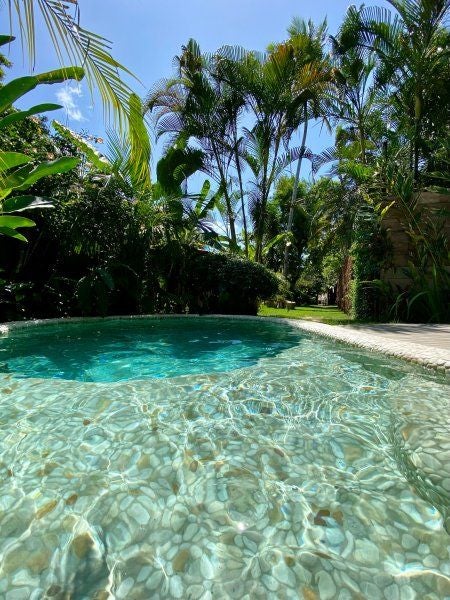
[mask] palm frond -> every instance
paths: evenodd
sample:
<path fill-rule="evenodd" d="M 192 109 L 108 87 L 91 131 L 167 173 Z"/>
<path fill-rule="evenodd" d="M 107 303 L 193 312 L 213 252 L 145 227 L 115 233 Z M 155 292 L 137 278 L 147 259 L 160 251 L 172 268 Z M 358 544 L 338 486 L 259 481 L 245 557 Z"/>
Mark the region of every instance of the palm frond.
<path fill-rule="evenodd" d="M 134 136 L 139 128 L 129 104 L 132 91 L 123 78 L 124 75 L 135 77 L 133 73 L 111 55 L 111 43 L 104 37 L 88 30 L 80 24 L 80 8 L 77 0 L 0 0 L 5 4 L 9 13 L 10 24 L 17 20 L 23 50 L 27 53 L 31 67 L 34 67 L 36 56 L 36 12 L 39 10 L 60 64 L 78 64 L 84 68 L 88 85 L 91 93 L 98 89 L 107 122 L 111 122 L 112 117 L 121 131 L 134 131 Z M 139 145 L 133 144 L 133 161 L 146 163 L 147 143 L 144 135 L 144 151 Z"/>

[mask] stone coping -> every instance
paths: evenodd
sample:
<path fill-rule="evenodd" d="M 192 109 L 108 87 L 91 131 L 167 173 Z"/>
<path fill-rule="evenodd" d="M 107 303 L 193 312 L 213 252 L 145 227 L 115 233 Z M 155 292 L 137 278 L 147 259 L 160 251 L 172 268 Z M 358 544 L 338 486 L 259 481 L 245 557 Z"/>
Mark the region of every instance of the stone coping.
<path fill-rule="evenodd" d="M 448 350 L 426 346 L 419 344 L 393 340 L 379 335 L 372 335 L 366 332 L 362 332 L 339 325 L 330 325 L 317 322 L 284 318 L 239 315 L 207 314 L 201 318 L 219 318 L 257 320 L 263 320 L 281 324 L 286 324 L 309 333 L 315 334 L 336 340 L 354 346 L 363 348 L 418 364 L 424 367 L 437 370 L 450 376 L 450 354 Z M 10 331 L 40 325 L 48 325 L 75 322 L 101 322 L 111 320 L 185 318 L 201 317 L 197 314 L 151 314 L 149 315 L 131 315 L 100 317 L 77 317 L 46 319 L 39 319 L 4 323 L 0 324 L 0 335 L 5 335 Z"/>

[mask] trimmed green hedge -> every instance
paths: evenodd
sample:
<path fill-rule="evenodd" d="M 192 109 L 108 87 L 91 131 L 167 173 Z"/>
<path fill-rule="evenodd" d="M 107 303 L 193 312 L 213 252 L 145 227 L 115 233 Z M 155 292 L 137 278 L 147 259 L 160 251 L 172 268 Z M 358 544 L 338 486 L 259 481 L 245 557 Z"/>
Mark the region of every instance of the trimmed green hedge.
<path fill-rule="evenodd" d="M 378 319 L 383 311 L 381 300 L 380 288 L 377 284 L 379 280 L 381 267 L 385 259 L 386 243 L 378 222 L 375 218 L 360 218 L 355 226 L 354 240 L 351 250 L 351 254 L 353 261 L 353 279 L 351 283 L 351 297 L 352 315 L 355 319 L 366 320 Z"/>
<path fill-rule="evenodd" d="M 154 295 L 154 310 L 159 311 L 185 312 L 187 306 L 190 313 L 216 313 L 257 315 L 259 301 L 270 297 L 278 292 L 279 282 L 275 274 L 262 265 L 243 259 L 224 254 L 201 251 L 194 248 L 170 245 L 151 252 L 149 257 L 150 269 L 155 278 Z"/>
<path fill-rule="evenodd" d="M 258 303 L 276 294 L 279 287 L 279 280 L 275 274 L 260 264 L 225 254 L 205 252 L 193 247 L 173 243 L 151 249 L 140 248 L 144 258 L 140 261 L 132 261 L 133 269 L 123 262 L 109 261 L 104 266 L 88 267 L 81 262 L 82 257 L 78 257 L 81 276 L 63 278 L 54 276 L 42 281 L 13 282 L 0 280 L 0 320 L 7 320 L 69 316 L 102 316 L 118 314 L 142 314 L 158 312 L 179 313 L 212 313 L 257 315 Z"/>

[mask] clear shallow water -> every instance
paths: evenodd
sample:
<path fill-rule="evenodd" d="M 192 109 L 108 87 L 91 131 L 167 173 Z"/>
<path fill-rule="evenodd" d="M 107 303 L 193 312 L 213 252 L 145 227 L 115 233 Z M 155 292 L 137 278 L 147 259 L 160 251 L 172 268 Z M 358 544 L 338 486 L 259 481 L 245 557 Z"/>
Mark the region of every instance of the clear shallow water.
<path fill-rule="evenodd" d="M 106 384 L 6 375 L 0 378 L 0 482 L 0 597 L 46 598 L 143 598 L 300 598 L 311 599 L 385 598 L 441 600 L 450 596 L 449 533 L 448 511 L 450 494 L 450 421 L 448 381 L 400 362 L 295 332 L 286 347 L 232 371 Z M 247 331 L 261 327 L 260 322 L 237 323 Z M 216 321 L 220 330 L 229 322 Z"/>
<path fill-rule="evenodd" d="M 226 371 L 255 364 L 262 356 L 271 356 L 296 344 L 300 335 L 291 329 L 267 322 L 257 326 L 251 321 L 221 320 L 182 318 L 166 319 L 111 320 L 64 323 L 17 330 L 11 338 L 0 339 L 0 372 L 12 372 L 17 377 L 28 377 L 57 378 L 81 381 L 110 382 L 150 378 L 175 377 L 180 375 Z"/>

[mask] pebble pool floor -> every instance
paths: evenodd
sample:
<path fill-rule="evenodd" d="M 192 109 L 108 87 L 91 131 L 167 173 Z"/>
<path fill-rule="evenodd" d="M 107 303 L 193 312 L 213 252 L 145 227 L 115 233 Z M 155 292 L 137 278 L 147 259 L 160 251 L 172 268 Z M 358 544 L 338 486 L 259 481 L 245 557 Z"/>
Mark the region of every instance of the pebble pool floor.
<path fill-rule="evenodd" d="M 335 599 L 438 600 L 450 598 L 450 379 L 403 362 L 296 330 L 287 325 L 239 320 L 192 318 L 172 320 L 111 321 L 40 326 L 14 331 L 0 339 L 0 598 L 7 600 L 206 599 Z"/>

